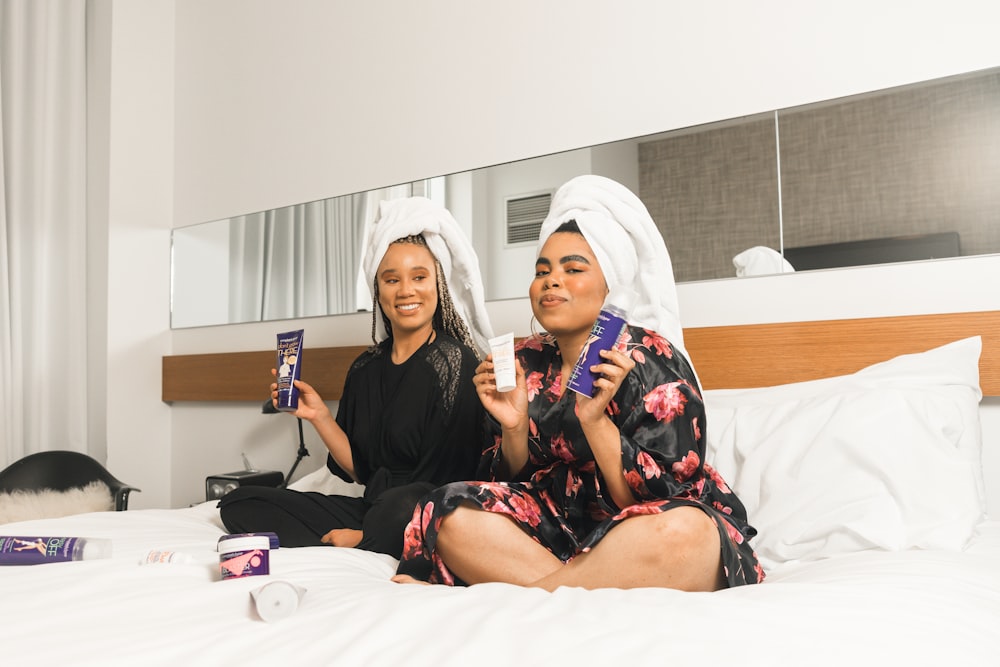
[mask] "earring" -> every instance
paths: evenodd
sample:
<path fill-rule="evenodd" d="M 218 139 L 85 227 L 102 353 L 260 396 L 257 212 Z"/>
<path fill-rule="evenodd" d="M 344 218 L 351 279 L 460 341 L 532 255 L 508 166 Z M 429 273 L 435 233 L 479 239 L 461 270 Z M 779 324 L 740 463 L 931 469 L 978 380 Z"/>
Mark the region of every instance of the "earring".
<path fill-rule="evenodd" d="M 539 335 L 537 331 L 535 325 L 538 323 L 534 315 L 531 318 L 529 325 L 530 330 L 533 336 L 536 337 Z"/>

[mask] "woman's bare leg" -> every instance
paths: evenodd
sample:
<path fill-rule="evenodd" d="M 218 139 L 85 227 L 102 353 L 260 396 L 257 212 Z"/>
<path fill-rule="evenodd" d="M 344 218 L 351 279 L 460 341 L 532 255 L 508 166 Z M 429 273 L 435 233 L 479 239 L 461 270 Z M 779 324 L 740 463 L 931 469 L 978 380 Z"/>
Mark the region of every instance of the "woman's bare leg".
<path fill-rule="evenodd" d="M 363 531 L 354 529 L 333 529 L 328 532 L 321 538 L 321 542 L 335 546 L 352 548 L 356 547 L 361 541 L 363 537 Z"/>
<path fill-rule="evenodd" d="M 562 567 L 563 563 L 550 552 L 520 529 L 514 521 L 506 516 L 462 505 L 442 520 L 437 541 L 437 552 L 451 571 L 467 583 L 503 582 L 526 586 Z"/>
<path fill-rule="evenodd" d="M 725 587 L 721 564 L 721 547 L 717 524 L 706 514 L 696 507 L 677 507 L 661 514 L 634 516 L 618 524 L 588 553 L 578 555 L 568 565 L 563 563 L 525 533 L 507 516 L 462 506 L 444 518 L 438 536 L 437 551 L 451 571 L 467 583 L 502 582 L 554 590 L 559 587 L 611 588 L 663 587 L 691 591 L 713 591 Z M 424 583 L 398 575 L 392 579 L 400 583 Z"/>
<path fill-rule="evenodd" d="M 562 585 L 589 588 L 609 588 L 665 587 L 689 591 L 715 591 L 725 586 L 725 580 L 722 575 L 720 541 L 717 525 L 706 513 L 696 507 L 677 507 L 661 514 L 633 516 L 619 523 L 588 553 L 580 554 L 568 563 L 527 584 L 552 591 Z"/>

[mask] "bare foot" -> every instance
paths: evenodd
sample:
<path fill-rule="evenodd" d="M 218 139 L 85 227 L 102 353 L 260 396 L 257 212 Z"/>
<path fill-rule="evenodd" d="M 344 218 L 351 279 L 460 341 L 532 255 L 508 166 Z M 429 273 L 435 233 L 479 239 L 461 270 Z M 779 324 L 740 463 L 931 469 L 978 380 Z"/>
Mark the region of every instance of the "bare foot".
<path fill-rule="evenodd" d="M 354 548 L 359 544 L 363 536 L 362 531 L 351 529 L 335 529 L 330 531 L 321 538 L 321 542 L 339 547 Z"/>
<path fill-rule="evenodd" d="M 430 585 L 429 582 L 418 580 L 409 575 L 398 574 L 391 577 L 391 581 L 402 584 L 411 584 Z"/>

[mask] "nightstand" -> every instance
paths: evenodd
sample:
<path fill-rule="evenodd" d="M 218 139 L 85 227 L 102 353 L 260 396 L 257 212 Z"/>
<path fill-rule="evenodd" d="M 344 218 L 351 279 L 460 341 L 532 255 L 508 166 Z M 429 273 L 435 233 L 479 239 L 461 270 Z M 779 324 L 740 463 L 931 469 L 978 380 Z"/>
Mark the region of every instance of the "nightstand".
<path fill-rule="evenodd" d="M 220 498 L 229 492 L 241 486 L 264 486 L 276 488 L 283 486 L 284 476 L 280 471 L 258 470 L 242 470 L 234 472 L 214 475 L 207 477 L 205 482 L 206 490 L 206 500 L 214 500 Z"/>

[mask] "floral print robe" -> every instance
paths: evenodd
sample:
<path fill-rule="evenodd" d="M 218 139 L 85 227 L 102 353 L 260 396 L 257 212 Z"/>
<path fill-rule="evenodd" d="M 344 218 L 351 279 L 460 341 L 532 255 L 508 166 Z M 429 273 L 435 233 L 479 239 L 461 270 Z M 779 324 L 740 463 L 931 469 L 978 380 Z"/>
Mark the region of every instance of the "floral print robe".
<path fill-rule="evenodd" d="M 698 506 L 716 522 L 720 534 L 722 571 L 729 586 L 761 582 L 765 575 L 748 541 L 757 531 L 748 524 L 744 506 L 717 472 L 705 463 L 705 412 L 697 380 L 686 358 L 657 333 L 630 326 L 618 348 L 636 362 L 606 410 L 620 432 L 624 473 L 636 502 L 620 508 L 604 490 L 603 479 L 575 413 L 575 392 L 563 390 L 561 353 L 551 335 L 532 336 L 518 344 L 517 354 L 526 375 L 529 398 L 529 458 L 523 470 L 510 482 L 496 482 L 494 473 L 502 455 L 500 426 L 491 420 L 492 428 L 480 467 L 480 478 L 495 481 L 451 483 L 428 494 L 417 507 L 405 533 L 404 551 L 397 571 L 431 583 L 462 584 L 434 551 L 440 520 L 464 501 L 487 511 L 505 514 L 564 563 L 594 547 L 615 525 L 632 516 L 660 513 L 679 506 Z"/>

